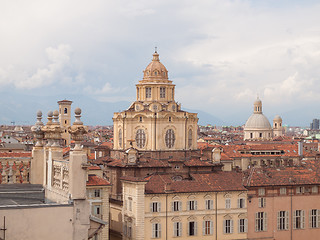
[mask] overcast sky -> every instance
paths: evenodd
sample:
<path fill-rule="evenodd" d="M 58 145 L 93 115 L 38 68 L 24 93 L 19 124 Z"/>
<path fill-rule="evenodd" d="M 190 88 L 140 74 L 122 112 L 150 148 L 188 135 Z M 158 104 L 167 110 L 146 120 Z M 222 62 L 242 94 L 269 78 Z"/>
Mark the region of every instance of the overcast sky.
<path fill-rule="evenodd" d="M 263 100 L 264 113 L 271 119 L 277 114 L 284 115 L 289 112 L 306 116 L 306 120 L 300 124 L 311 121 L 310 117 L 319 119 L 320 65 L 320 1 L 289 1 L 274 0 L 264 1 L 192 0 L 188 1 L 176 0 L 119 0 L 115 1 L 99 0 L 82 1 L 82 0 L 55 1 L 33 0 L 0 1 L 0 92 L 9 91 L 14 95 L 22 93 L 32 95 L 64 95 L 68 100 L 68 95 L 74 94 L 85 95 L 101 101 L 135 101 L 135 85 L 142 77 L 142 72 L 151 60 L 156 45 L 161 61 L 168 69 L 170 78 L 176 85 L 176 99 L 185 108 L 205 111 L 231 124 L 243 124 L 253 110 L 252 105 L 257 95 Z M 284 123 L 297 123 L 292 119 L 284 119 Z"/>

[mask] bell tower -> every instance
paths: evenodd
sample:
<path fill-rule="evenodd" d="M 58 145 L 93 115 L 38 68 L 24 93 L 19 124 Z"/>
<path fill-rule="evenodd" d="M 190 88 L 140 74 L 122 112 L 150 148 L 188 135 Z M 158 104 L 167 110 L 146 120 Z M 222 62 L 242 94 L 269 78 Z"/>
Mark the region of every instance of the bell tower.
<path fill-rule="evenodd" d="M 64 140 L 64 144 L 67 146 L 70 145 L 70 135 L 67 130 L 70 125 L 71 127 L 71 107 L 72 101 L 66 100 L 61 100 L 63 101 L 58 101 L 59 107 L 59 115 L 60 125 L 62 128 L 63 129 L 62 138 Z"/>

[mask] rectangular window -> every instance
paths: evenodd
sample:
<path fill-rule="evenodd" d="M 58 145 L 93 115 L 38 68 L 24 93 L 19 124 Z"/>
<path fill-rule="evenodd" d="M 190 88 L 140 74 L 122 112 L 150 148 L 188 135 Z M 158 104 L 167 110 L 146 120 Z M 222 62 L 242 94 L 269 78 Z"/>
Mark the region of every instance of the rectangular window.
<path fill-rule="evenodd" d="M 295 210 L 293 213 L 293 229 L 304 229 L 305 217 L 304 210 Z"/>
<path fill-rule="evenodd" d="M 263 231 L 267 231 L 267 213 L 263 212 L 257 212 L 255 215 L 255 230 L 256 232 Z"/>
<path fill-rule="evenodd" d="M 197 210 L 197 201 L 193 200 L 189 201 L 188 202 L 188 210 Z"/>
<path fill-rule="evenodd" d="M 164 87 L 160 87 L 160 98 L 165 98 L 165 96 L 166 88 Z"/>
<path fill-rule="evenodd" d="M 304 187 L 297 187 L 296 189 L 296 193 L 299 194 L 305 193 L 304 192 Z"/>
<path fill-rule="evenodd" d="M 312 189 L 312 193 L 318 193 L 318 186 L 313 186 Z"/>
<path fill-rule="evenodd" d="M 289 215 L 288 211 L 280 211 L 278 212 L 277 221 L 277 229 L 280 230 L 288 230 L 289 228 L 289 219 L 288 215 Z"/>
<path fill-rule="evenodd" d="M 161 224 L 159 223 L 153 223 L 152 226 L 152 238 L 160 238 L 161 236 Z"/>
<path fill-rule="evenodd" d="M 161 203 L 159 202 L 153 202 L 151 203 L 150 204 L 150 212 L 160 212 L 161 210 Z"/>
<path fill-rule="evenodd" d="M 280 190 L 280 195 L 286 195 L 286 187 L 281 187 Z"/>
<path fill-rule="evenodd" d="M 232 199 L 228 198 L 226 199 L 225 200 L 225 208 L 230 209 L 231 207 L 231 200 Z"/>
<path fill-rule="evenodd" d="M 147 87 L 145 88 L 146 90 L 146 98 L 151 98 L 151 87 Z"/>
<path fill-rule="evenodd" d="M 188 223 L 188 235 L 191 236 L 196 236 L 197 234 L 197 222 L 192 221 Z"/>
<path fill-rule="evenodd" d="M 131 211 L 132 211 L 132 199 L 128 199 L 128 210 Z"/>
<path fill-rule="evenodd" d="M 203 235 L 212 235 L 213 233 L 213 222 L 209 220 L 205 221 L 203 221 Z"/>
<path fill-rule="evenodd" d="M 132 236 L 132 223 L 130 222 L 128 222 L 127 227 L 127 235 L 130 239 Z"/>
<path fill-rule="evenodd" d="M 319 222 L 320 218 L 319 220 L 320 217 L 319 210 L 315 209 L 313 209 L 309 211 L 309 227 L 312 228 L 318 228 L 319 226 Z"/>
<path fill-rule="evenodd" d="M 100 197 L 100 189 L 95 189 L 94 192 L 94 197 Z"/>
<path fill-rule="evenodd" d="M 259 188 L 258 191 L 258 195 L 260 196 L 264 196 L 265 194 L 265 189 L 263 188 Z"/>
<path fill-rule="evenodd" d="M 100 217 L 101 211 L 101 206 L 99 205 L 94 205 L 93 208 L 93 215 L 99 217 Z"/>
<path fill-rule="evenodd" d="M 174 225 L 173 230 L 174 228 L 174 237 L 178 237 L 182 236 L 182 223 L 180 222 L 174 222 L 173 225 Z"/>
<path fill-rule="evenodd" d="M 266 198 L 258 198 L 258 204 L 259 208 L 264 208 L 266 205 Z"/>
<path fill-rule="evenodd" d="M 243 198 L 239 198 L 238 201 L 238 208 L 245 208 L 245 199 Z"/>
<path fill-rule="evenodd" d="M 233 220 L 227 219 L 223 221 L 223 228 L 225 229 L 223 229 L 225 234 L 228 234 L 233 233 Z"/>
<path fill-rule="evenodd" d="M 209 210 L 213 209 L 213 200 L 206 200 L 205 203 L 206 209 Z"/>
<path fill-rule="evenodd" d="M 247 219 L 239 219 L 238 224 L 238 232 L 241 233 L 246 233 L 247 231 Z"/>
<path fill-rule="evenodd" d="M 172 211 L 181 211 L 182 204 L 181 201 L 173 201 L 172 204 Z"/>

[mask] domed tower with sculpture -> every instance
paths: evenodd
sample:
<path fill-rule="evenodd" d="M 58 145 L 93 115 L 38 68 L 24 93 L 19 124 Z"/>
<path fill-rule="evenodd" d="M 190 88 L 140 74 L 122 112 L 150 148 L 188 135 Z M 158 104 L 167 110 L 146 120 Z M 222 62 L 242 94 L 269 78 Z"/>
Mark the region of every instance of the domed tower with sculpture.
<path fill-rule="evenodd" d="M 114 113 L 113 119 L 114 127 L 114 150 L 124 150 L 130 147 L 136 148 L 140 151 L 159 151 L 166 150 L 170 151 L 183 150 L 197 150 L 197 126 L 198 118 L 196 113 L 191 113 L 181 110 L 181 105 L 175 101 L 175 86 L 169 78 L 167 68 L 159 61 L 159 54 L 155 51 L 152 61 L 143 72 L 143 78 L 136 86 L 136 99 L 127 110 Z"/>

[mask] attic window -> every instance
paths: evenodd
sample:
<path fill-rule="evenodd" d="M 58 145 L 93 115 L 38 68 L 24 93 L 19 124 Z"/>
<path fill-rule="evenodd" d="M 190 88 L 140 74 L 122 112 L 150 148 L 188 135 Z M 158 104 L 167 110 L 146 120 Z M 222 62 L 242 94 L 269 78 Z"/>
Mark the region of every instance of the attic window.
<path fill-rule="evenodd" d="M 173 175 L 172 180 L 177 181 L 182 181 L 182 176 L 178 175 L 180 176 L 174 176 Z"/>
<path fill-rule="evenodd" d="M 181 168 L 177 165 L 176 164 L 174 168 L 177 170 Z"/>

